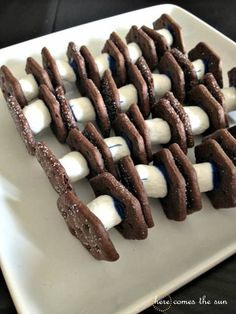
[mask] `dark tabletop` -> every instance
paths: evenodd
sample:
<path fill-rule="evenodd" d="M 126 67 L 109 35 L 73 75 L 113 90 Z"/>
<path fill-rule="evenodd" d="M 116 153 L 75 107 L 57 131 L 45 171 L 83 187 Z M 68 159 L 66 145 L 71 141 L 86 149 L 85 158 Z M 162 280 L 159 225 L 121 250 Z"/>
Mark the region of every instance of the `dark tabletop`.
<path fill-rule="evenodd" d="M 53 32 L 88 22 L 137 9 L 167 2 L 168 3 L 176 4 L 188 10 L 202 19 L 235 41 L 236 39 L 236 21 L 235 17 L 236 9 L 236 1 L 227 0 L 213 1 L 214 0 L 182 1 L 120 0 L 100 0 L 95 1 L 91 0 L 47 1 L 37 1 L 27 0 L 23 1 L 11 0 L 0 0 L 0 48 Z M 171 314 L 186 313 L 226 313 L 230 314 L 236 313 L 236 256 L 233 256 L 214 268 L 177 291 L 171 295 L 172 301 L 190 301 L 195 300 L 197 304 L 200 297 L 206 296 L 206 301 L 210 300 L 212 304 L 173 305 L 167 312 Z M 0 314 L 9 313 L 15 313 L 15 310 L 2 275 L 0 271 Z M 142 313 L 157 313 L 157 310 L 152 307 Z M 224 304 L 218 305 L 214 305 L 214 300 L 222 300 Z"/>

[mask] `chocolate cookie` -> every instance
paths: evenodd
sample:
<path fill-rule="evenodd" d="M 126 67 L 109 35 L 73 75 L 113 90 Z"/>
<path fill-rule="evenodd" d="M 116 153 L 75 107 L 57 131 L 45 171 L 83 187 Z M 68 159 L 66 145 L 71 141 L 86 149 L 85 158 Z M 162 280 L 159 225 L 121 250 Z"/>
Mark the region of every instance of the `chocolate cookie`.
<path fill-rule="evenodd" d="M 70 183 L 69 178 L 64 168 L 59 161 L 47 146 L 44 142 L 38 142 L 36 145 L 36 152 L 35 154 L 38 161 L 42 167 L 46 174 L 52 186 L 56 192 L 60 195 L 61 195 L 68 190 L 72 190 L 72 187 Z"/>
<path fill-rule="evenodd" d="M 171 51 L 172 54 L 179 65 L 183 71 L 185 80 L 185 87 L 186 91 L 190 90 L 192 87 L 198 84 L 198 80 L 196 72 L 194 67 L 192 63 L 187 57 L 186 55 L 179 50 L 175 48 L 174 47 Z"/>
<path fill-rule="evenodd" d="M 109 172 L 118 179 L 118 175 L 116 166 L 113 160 L 112 155 L 109 148 L 100 134 L 95 127 L 90 121 L 89 123 L 87 123 L 83 131 L 84 136 L 95 146 L 98 148 L 102 156 L 104 161 L 105 167 L 107 170 Z"/>
<path fill-rule="evenodd" d="M 43 68 L 41 66 L 36 60 L 31 57 L 28 57 L 26 63 L 26 65 L 25 70 L 27 74 L 32 74 L 37 82 L 39 86 L 43 84 L 47 86 L 49 90 L 53 92 L 54 90 L 48 74 L 46 70 Z"/>
<path fill-rule="evenodd" d="M 147 164 L 148 162 L 145 147 L 144 141 L 142 137 L 138 131 L 125 113 L 120 113 L 114 121 L 113 126 L 116 135 L 123 137 L 126 141 L 129 148 L 131 152 L 132 158 L 135 163 L 142 163 Z"/>
<path fill-rule="evenodd" d="M 153 29 L 150 28 L 146 26 L 142 26 L 141 28 L 154 42 L 156 49 L 156 51 L 159 61 L 164 54 L 164 53 L 170 49 L 164 36 L 163 36 L 157 32 Z"/>
<path fill-rule="evenodd" d="M 19 104 L 14 96 L 10 96 L 7 98 L 7 102 L 8 108 L 13 119 L 17 130 L 19 133 L 30 155 L 35 155 L 35 140 L 34 135 L 24 114 L 21 108 L 20 104 Z"/>
<path fill-rule="evenodd" d="M 223 108 L 219 102 L 215 99 L 204 85 L 200 84 L 192 88 L 188 95 L 189 100 L 191 104 L 202 107 L 202 108 L 207 114 L 209 118 L 210 122 L 210 126 L 206 131 L 204 134 L 209 134 L 220 128 L 225 128 L 228 124 L 225 117 L 225 112 Z"/>
<path fill-rule="evenodd" d="M 161 98 L 157 104 L 153 107 L 152 114 L 153 118 L 157 118 L 155 117 L 161 118 L 167 122 L 169 124 L 171 132 L 171 140 L 169 144 L 168 145 L 172 143 L 178 143 L 182 150 L 186 153 L 187 153 L 187 142 L 185 129 L 183 124 L 180 118 L 171 105 L 169 100 L 165 99 L 166 98 Z"/>
<path fill-rule="evenodd" d="M 65 90 L 64 85 L 55 60 L 52 56 L 48 49 L 45 47 L 44 47 L 41 52 L 43 65 L 44 69 L 46 70 L 50 78 L 52 84 L 54 88 L 61 86 L 65 92 Z"/>
<path fill-rule="evenodd" d="M 120 99 L 118 90 L 116 85 L 114 81 L 110 70 L 106 70 L 104 73 L 101 83 L 101 93 L 103 97 L 104 102 L 106 106 L 107 110 L 111 123 L 112 123 L 115 118 L 116 118 L 117 114 L 121 112 L 120 107 Z"/>
<path fill-rule="evenodd" d="M 150 69 L 152 70 L 156 68 L 158 61 L 156 50 L 154 42 L 143 30 L 138 28 L 137 26 L 133 25 L 126 36 L 127 43 L 135 42 L 140 48 L 145 59 Z"/>
<path fill-rule="evenodd" d="M 209 72 L 213 74 L 216 80 L 221 88 L 223 87 L 222 70 L 222 63 L 220 58 L 206 43 L 202 42 L 199 42 L 193 49 L 189 51 L 188 56 L 191 61 L 196 61 L 194 60 L 200 59 L 204 62 L 205 66 L 205 73 Z"/>
<path fill-rule="evenodd" d="M 230 86 L 232 86 L 236 88 L 236 67 L 232 68 L 229 72 L 228 70 L 229 85 Z"/>
<path fill-rule="evenodd" d="M 50 91 L 46 85 L 41 85 L 39 88 L 40 97 L 45 103 L 49 110 L 52 119 L 51 126 L 52 129 L 57 138 L 61 143 L 65 143 L 67 136 L 67 132 L 68 134 L 66 127 L 62 118 L 60 105 L 53 93 Z"/>
<path fill-rule="evenodd" d="M 68 130 L 70 130 L 72 128 L 77 127 L 77 124 L 71 108 L 65 96 L 64 91 L 62 86 L 58 86 L 55 90 L 55 95 L 60 105 L 61 113 L 61 115 L 67 129 Z"/>
<path fill-rule="evenodd" d="M 121 159 L 118 163 L 119 170 L 120 172 L 121 180 L 124 185 L 139 201 L 140 202 L 144 218 L 147 225 L 150 228 L 154 226 L 153 217 L 152 219 L 151 209 L 148 200 L 147 195 L 142 182 L 140 178 L 132 160 L 130 156 L 126 156 Z"/>
<path fill-rule="evenodd" d="M 111 39 L 108 39 L 105 44 L 104 49 L 103 47 L 102 53 L 108 53 L 109 55 L 109 66 L 115 81 L 118 87 L 119 87 L 123 86 L 126 82 L 126 73 L 125 60 L 123 55 L 118 48 Z"/>
<path fill-rule="evenodd" d="M 152 152 L 151 141 L 149 131 L 147 127 L 144 119 L 137 105 L 136 104 L 132 104 L 134 105 L 131 105 L 127 113 L 128 116 L 130 120 L 134 125 L 140 134 L 143 138 L 144 143 L 148 160 L 148 162 L 151 162 L 152 160 Z"/>
<path fill-rule="evenodd" d="M 74 236 L 80 240 L 82 244 L 89 252 L 94 257 L 99 260 L 115 261 L 120 257 L 110 239 L 108 232 L 105 229 L 102 223 L 89 209 L 86 205 L 82 203 L 78 197 L 71 191 L 67 191 L 60 196 L 57 202 L 58 208 L 66 222 L 70 231 Z"/>
<path fill-rule="evenodd" d="M 147 85 L 149 97 L 149 103 L 151 107 L 154 106 L 155 102 L 155 92 L 154 87 L 153 76 L 144 58 L 142 56 L 137 59 L 136 64 L 142 75 Z"/>
<path fill-rule="evenodd" d="M 187 214 L 190 214 L 194 212 L 199 211 L 202 207 L 201 194 L 198 183 L 196 172 L 191 162 L 181 149 L 178 144 L 175 143 L 168 147 L 174 158 L 176 164 L 179 170 L 183 176 L 185 180 L 186 186 L 187 208 Z"/>
<path fill-rule="evenodd" d="M 236 125 L 232 126 L 231 127 L 227 129 L 234 138 L 236 138 Z"/>
<path fill-rule="evenodd" d="M 110 36 L 110 40 L 114 41 L 113 42 L 120 51 L 124 57 L 124 58 L 126 62 L 130 62 L 131 61 L 130 58 L 129 51 L 127 45 L 120 37 L 116 32 L 112 32 Z"/>
<path fill-rule="evenodd" d="M 205 85 L 212 95 L 222 106 L 224 109 L 224 105 L 225 101 L 224 96 L 221 90 L 221 89 L 218 84 L 212 73 L 206 73 L 203 78 L 203 84 Z"/>
<path fill-rule="evenodd" d="M 22 109 L 23 108 L 28 104 L 28 103 L 25 97 L 21 86 L 19 82 L 14 76 L 10 70 L 7 66 L 3 65 L 1 68 L 0 73 L 0 84 L 3 95 L 6 101 L 8 102 L 8 100 L 9 96 L 13 96 L 16 100 Z"/>
<path fill-rule="evenodd" d="M 160 72 L 166 75 L 171 79 L 172 87 L 171 89 L 177 99 L 178 99 L 182 104 L 185 98 L 185 83 L 184 74 L 181 68 L 175 59 L 171 52 L 167 51 L 163 56 L 160 61 L 159 65 L 158 65 Z"/>
<path fill-rule="evenodd" d="M 195 147 L 195 154 L 197 163 L 205 162 L 209 162 L 213 164 L 215 169 L 214 174 L 214 190 L 207 192 L 208 197 L 210 198 L 211 202 L 215 208 L 221 208 L 236 207 L 236 199 L 235 195 L 236 187 L 236 168 L 234 164 L 226 154 L 220 145 L 213 139 L 209 139 L 201 144 Z"/>
<path fill-rule="evenodd" d="M 153 162 L 154 166 L 158 167 L 162 172 L 167 182 L 168 192 L 165 198 L 159 198 L 167 217 L 172 220 L 181 221 L 185 220 L 187 213 L 187 206 L 186 187 L 186 183 L 184 178 L 175 163 L 174 157 L 169 149 L 163 149 L 153 155 Z"/>
<path fill-rule="evenodd" d="M 83 45 L 82 47 L 81 45 L 80 52 L 81 54 L 84 59 L 87 72 L 88 76 L 88 78 L 92 80 L 98 89 L 100 89 L 100 77 L 97 64 L 96 63 L 93 56 L 92 55 L 87 47 Z"/>
<path fill-rule="evenodd" d="M 173 42 L 172 47 L 177 49 L 184 53 L 186 51 L 185 50 L 182 33 L 182 29 L 179 24 L 176 23 L 170 16 L 166 14 L 162 14 L 160 18 L 159 18 L 154 22 L 153 23 L 153 27 L 156 31 L 157 30 L 164 28 L 170 31 L 173 37 Z"/>
<path fill-rule="evenodd" d="M 90 183 L 94 191 L 96 196 L 103 195 L 110 195 L 114 199 L 116 204 L 123 213 L 123 219 L 120 224 L 115 227 L 122 233 L 125 238 L 130 239 L 146 239 L 148 232 L 147 226 L 144 219 L 139 201 L 118 181 L 109 173 L 106 172 L 95 177 L 90 180 Z"/>
<path fill-rule="evenodd" d="M 74 42 L 70 42 L 67 49 L 67 55 L 69 63 L 73 70 L 76 76 L 76 83 L 81 94 L 82 95 L 86 94 L 85 93 L 85 88 L 84 83 L 85 81 L 88 77 L 86 68 L 85 61 Z"/>
<path fill-rule="evenodd" d="M 165 98 L 169 101 L 171 105 L 179 117 L 183 124 L 185 131 L 186 135 L 187 147 L 193 147 L 194 145 L 194 139 L 192 131 L 192 129 L 189 117 L 185 111 L 183 107 L 179 102 L 174 96 L 172 92 L 167 92 L 164 97 Z"/>
<path fill-rule="evenodd" d="M 133 84 L 136 87 L 138 95 L 138 105 L 142 114 L 147 119 L 150 113 L 150 104 L 149 99 L 148 88 L 146 83 L 140 71 L 136 65 L 131 63 L 129 63 L 127 67 L 129 82 Z"/>
<path fill-rule="evenodd" d="M 85 89 L 86 89 L 86 93 L 88 97 L 91 101 L 94 107 L 96 114 L 96 120 L 102 133 L 104 137 L 109 137 L 110 131 L 111 125 L 110 127 L 110 122 L 107 110 L 103 99 L 101 94 L 91 79 L 86 79 L 84 83 Z"/>
<path fill-rule="evenodd" d="M 219 129 L 205 138 L 204 137 L 203 142 L 211 138 L 218 142 L 223 149 L 227 156 L 231 159 L 235 166 L 236 166 L 236 138 L 226 129 Z"/>
<path fill-rule="evenodd" d="M 105 171 L 104 162 L 100 152 L 99 151 L 83 134 L 82 132 L 75 128 L 74 128 L 70 130 L 70 131 L 67 138 L 67 143 L 71 149 L 71 150 L 80 152 L 85 158 L 87 161 L 89 165 L 90 172 L 89 176 L 91 177 Z"/>

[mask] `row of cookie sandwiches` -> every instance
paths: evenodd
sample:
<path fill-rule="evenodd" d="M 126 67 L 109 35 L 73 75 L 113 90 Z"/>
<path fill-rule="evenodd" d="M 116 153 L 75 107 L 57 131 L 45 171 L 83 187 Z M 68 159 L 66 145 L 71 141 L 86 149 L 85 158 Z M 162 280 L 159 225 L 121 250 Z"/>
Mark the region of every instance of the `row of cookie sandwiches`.
<path fill-rule="evenodd" d="M 184 220 L 187 215 L 202 208 L 201 193 L 206 192 L 215 208 L 232 207 L 236 205 L 235 193 L 236 185 L 236 170 L 235 166 L 236 154 L 236 140 L 234 136 L 236 132 L 236 128 L 221 129 L 204 139 L 203 143 L 195 147 L 196 164 L 192 164 L 177 144 L 173 144 L 168 148 L 163 149 L 153 155 L 153 165 L 134 165 L 130 156 L 123 157 L 118 163 L 118 167 L 122 184 L 111 174 L 100 169 L 100 174 L 94 160 L 98 160 L 97 149 L 93 145 L 88 154 L 86 141 L 80 133 L 80 139 L 83 143 L 85 155 L 88 159 L 90 170 L 90 183 L 97 197 L 87 205 L 83 204 L 76 195 L 70 182 L 71 175 L 67 172 L 68 167 L 57 159 L 44 143 L 38 142 L 36 148 L 36 156 L 47 175 L 52 185 L 59 195 L 58 207 L 73 235 L 77 237 L 93 256 L 98 259 L 103 259 L 112 261 L 118 259 L 119 255 L 112 244 L 107 231 L 115 226 L 128 239 L 143 239 L 147 237 L 147 228 L 153 226 L 152 216 L 147 197 L 160 198 L 161 203 L 168 218 L 180 221 Z"/>

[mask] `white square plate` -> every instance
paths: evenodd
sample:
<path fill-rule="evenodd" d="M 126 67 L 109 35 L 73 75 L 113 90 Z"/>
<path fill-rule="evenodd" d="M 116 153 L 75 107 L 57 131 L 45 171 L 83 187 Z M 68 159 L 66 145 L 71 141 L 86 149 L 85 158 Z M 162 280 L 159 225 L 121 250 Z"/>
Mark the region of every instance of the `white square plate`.
<path fill-rule="evenodd" d="M 35 159 L 28 155 L 16 131 L 3 99 L 0 98 L 0 145 L 1 149 L 0 160 L 0 253 L 1 267 L 17 309 L 21 313 L 27 314 L 42 313 L 132 313 L 137 312 L 151 305 L 155 300 L 170 293 L 236 252 L 236 208 L 217 210 L 213 209 L 208 199 L 204 197 L 204 207 L 200 212 L 189 216 L 185 222 L 178 223 L 166 219 L 158 201 L 151 201 L 156 226 L 150 230 L 148 239 L 144 241 L 126 241 L 115 229 L 110 232 L 111 238 L 120 254 L 120 260 L 114 263 L 95 261 L 75 238 L 69 232 L 56 206 L 57 195 L 52 189 L 45 175 Z M 149 25 L 163 13 L 168 13 L 182 26 L 188 51 L 200 41 L 205 41 L 222 56 L 224 75 L 235 63 L 236 46 L 233 42 L 197 18 L 180 8 L 172 5 L 160 5 L 97 21 L 29 41 L 0 50 L 0 63 L 8 65 L 19 79 L 24 75 L 25 60 L 30 55 L 39 59 L 41 48 L 46 45 L 55 56 L 64 56 L 68 42 L 73 39 L 78 45 L 87 44 L 94 54 L 99 54 L 105 41 L 114 29 L 124 36 L 132 24 Z M 43 137 L 55 154 L 60 157 L 69 150 L 57 142 L 49 131 Z M 94 197 L 88 183 L 85 180 L 76 185 L 77 192 L 83 201 L 88 202 Z"/>

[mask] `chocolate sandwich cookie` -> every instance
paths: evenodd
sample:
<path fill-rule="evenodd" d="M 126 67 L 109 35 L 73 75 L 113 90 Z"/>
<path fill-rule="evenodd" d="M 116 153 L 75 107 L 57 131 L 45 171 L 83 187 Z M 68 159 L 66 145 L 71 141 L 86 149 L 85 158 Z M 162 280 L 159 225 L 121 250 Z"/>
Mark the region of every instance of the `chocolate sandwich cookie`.
<path fill-rule="evenodd" d="M 236 138 L 236 125 L 235 125 L 231 127 L 230 127 L 227 129 L 234 138 Z"/>
<path fill-rule="evenodd" d="M 168 191 L 166 197 L 159 199 L 162 205 L 167 217 L 172 220 L 181 221 L 185 220 L 187 213 L 187 205 L 186 188 L 186 184 L 185 180 L 183 176 L 179 170 L 175 162 L 173 155 L 169 149 L 163 149 L 153 155 L 153 164 L 161 170 L 165 178 L 167 183 Z"/>
<path fill-rule="evenodd" d="M 72 128 L 69 133 L 66 141 L 72 151 L 77 151 L 81 153 L 85 158 L 89 164 L 90 172 L 89 176 L 91 177 L 105 171 L 104 162 L 102 156 L 97 147 L 96 147 L 84 136 L 82 132 L 75 128 Z"/>
<path fill-rule="evenodd" d="M 231 159 L 235 166 L 236 166 L 236 138 L 226 129 L 219 129 L 205 138 L 204 137 L 203 142 L 211 138 L 218 142 L 223 149 L 227 156 Z"/>
<path fill-rule="evenodd" d="M 103 158 L 105 167 L 114 177 L 118 178 L 118 174 L 116 166 L 113 160 L 111 152 L 109 148 L 100 134 L 95 127 L 90 121 L 89 123 L 87 123 L 82 133 L 83 133 L 86 138 L 96 147 L 97 147 L 101 154 Z"/>
<path fill-rule="evenodd" d="M 232 86 L 236 88 L 236 67 L 232 68 L 229 72 L 228 70 L 229 85 L 230 86 Z"/>
<path fill-rule="evenodd" d="M 91 79 L 87 79 L 84 81 L 85 91 L 86 89 L 86 94 L 91 101 L 94 107 L 96 114 L 96 122 L 97 122 L 102 133 L 104 137 L 108 137 L 110 133 L 110 127 L 111 129 L 110 121 L 106 107 L 103 99 L 101 94 Z"/>
<path fill-rule="evenodd" d="M 170 50 L 172 51 L 171 52 L 177 62 L 183 71 L 185 80 L 185 87 L 186 91 L 190 90 L 192 87 L 198 84 L 198 80 L 196 72 L 194 67 L 191 61 L 190 61 L 186 55 L 179 50 L 175 48 L 174 48 Z"/>
<path fill-rule="evenodd" d="M 236 168 L 234 164 L 224 151 L 220 144 L 213 139 L 208 139 L 201 144 L 195 147 L 195 154 L 197 163 L 206 162 L 212 163 L 214 170 L 213 176 L 214 186 L 214 190 L 207 192 L 207 194 L 215 208 L 221 208 L 236 207 L 236 199 L 235 195 L 236 185 Z"/>
<path fill-rule="evenodd" d="M 144 58 L 142 56 L 137 59 L 136 64 L 142 75 L 146 83 L 148 89 L 149 101 L 150 107 L 154 106 L 155 102 L 156 102 L 155 98 L 155 94 L 154 85 L 153 76 Z"/>
<path fill-rule="evenodd" d="M 213 74 L 211 73 L 206 73 L 203 78 L 203 83 L 207 88 L 214 98 L 221 104 L 224 109 L 225 106 L 225 101 L 224 96 L 219 85 L 218 84 Z"/>
<path fill-rule="evenodd" d="M 28 104 L 28 103 L 25 97 L 21 86 L 19 82 L 14 76 L 10 70 L 7 66 L 3 65 L 2 67 L 1 65 L 0 76 L 0 84 L 3 94 L 3 95 L 7 103 L 8 101 L 9 96 L 13 96 L 16 100 L 22 109 L 23 108 Z"/>
<path fill-rule="evenodd" d="M 49 89 L 46 85 L 41 85 L 39 88 L 40 97 L 44 102 L 48 108 L 50 112 L 51 118 L 52 118 L 51 127 L 56 136 L 59 141 L 63 143 L 66 141 L 67 135 L 68 133 L 64 122 L 61 113 L 61 109 L 60 105 L 55 96 Z"/>
<path fill-rule="evenodd" d="M 183 107 L 179 102 L 174 96 L 172 92 L 167 92 L 164 96 L 164 98 L 168 100 L 170 103 L 170 104 L 177 114 L 182 122 L 185 130 L 186 135 L 187 147 L 189 147 L 189 148 L 194 146 L 194 139 L 191 125 L 189 117 L 185 111 Z"/>
<path fill-rule="evenodd" d="M 226 121 L 226 118 L 224 109 L 219 102 L 215 99 L 204 85 L 200 84 L 192 88 L 192 90 L 188 93 L 188 97 L 191 104 L 201 107 L 207 114 L 209 118 L 210 122 L 210 126 L 208 130 L 206 130 L 205 135 L 213 132 L 218 129 L 227 127 L 228 123 L 228 121 Z"/>
<path fill-rule="evenodd" d="M 103 195 L 110 195 L 114 199 L 117 204 L 117 206 L 121 209 L 123 218 L 120 224 L 119 223 L 116 227 L 122 234 L 125 238 L 130 239 L 146 239 L 148 232 L 147 226 L 144 219 L 139 201 L 119 182 L 109 173 L 106 172 L 95 177 L 90 180 L 90 183 L 94 191 L 96 196 Z"/>
<path fill-rule="evenodd" d="M 130 62 L 131 61 L 130 58 L 129 51 L 127 45 L 120 37 L 116 32 L 112 32 L 109 39 L 113 42 L 120 51 L 124 57 L 124 58 L 126 62 Z"/>
<path fill-rule="evenodd" d="M 36 143 L 35 140 L 34 135 L 24 114 L 20 105 L 17 100 L 14 96 L 9 96 L 7 99 L 7 105 L 13 120 L 18 131 L 30 155 L 35 155 L 35 147 Z"/>
<path fill-rule="evenodd" d="M 42 85 L 46 85 L 50 91 L 54 91 L 51 81 L 47 72 L 44 68 L 42 68 L 40 64 L 33 58 L 32 57 L 28 57 L 26 63 L 26 65 L 25 70 L 27 74 L 32 74 L 37 82 L 39 86 Z"/>
<path fill-rule="evenodd" d="M 175 59 L 171 52 L 167 51 L 162 57 L 158 66 L 160 73 L 167 75 L 171 80 L 172 86 L 172 90 L 176 98 L 177 98 L 182 104 L 185 98 L 185 84 L 184 73 L 177 61 Z"/>
<path fill-rule="evenodd" d="M 154 226 L 153 217 L 152 219 L 151 209 L 148 201 L 147 194 L 145 190 L 142 182 L 139 176 L 132 160 L 130 156 L 126 156 L 121 159 L 118 163 L 119 170 L 122 182 L 127 189 L 139 200 L 142 210 L 145 221 L 148 227 L 150 228 Z"/>
<path fill-rule="evenodd" d="M 77 124 L 71 108 L 65 96 L 64 91 L 62 86 L 57 86 L 59 87 L 55 88 L 55 95 L 60 105 L 61 113 L 61 115 L 67 129 L 68 130 L 70 130 L 72 128 L 77 127 Z"/>
<path fill-rule="evenodd" d="M 70 66 L 72 67 L 76 76 L 76 83 L 81 94 L 84 95 L 85 93 L 85 88 L 84 83 L 85 81 L 88 77 L 86 68 L 85 61 L 74 42 L 70 42 L 67 49 L 67 55 L 69 62 Z"/>
<path fill-rule="evenodd" d="M 151 70 L 152 70 L 157 67 L 158 60 L 155 46 L 154 42 L 143 30 L 138 28 L 137 26 L 133 25 L 126 36 L 126 39 L 127 43 L 135 42 L 141 48 L 142 52 L 143 55 L 147 63 Z"/>
<path fill-rule="evenodd" d="M 131 152 L 132 158 L 135 163 L 140 163 L 147 164 L 148 162 L 147 154 L 146 153 L 144 141 L 141 135 L 125 113 L 120 113 L 114 121 L 113 126 L 116 135 L 123 137 L 127 143 L 128 146 Z"/>
<path fill-rule="evenodd" d="M 115 44 L 110 38 L 106 42 L 104 47 L 102 51 L 104 53 L 108 53 L 109 55 L 109 66 L 115 81 L 118 87 L 122 86 L 125 84 L 126 80 L 126 74 L 125 59 L 123 55 Z"/>
<path fill-rule="evenodd" d="M 170 49 L 170 48 L 164 36 L 160 34 L 153 29 L 150 28 L 146 26 L 142 26 L 141 29 L 152 39 L 154 43 L 156 48 L 156 52 L 158 57 L 158 60 L 160 60 L 164 53 Z"/>
<path fill-rule="evenodd" d="M 185 180 L 186 186 L 187 208 L 187 214 L 190 214 L 194 212 L 199 211 L 202 207 L 201 195 L 198 184 L 196 172 L 191 162 L 188 158 L 183 152 L 179 146 L 180 145 L 173 143 L 175 144 L 170 145 L 169 148 L 174 158 L 175 162 L 176 165 L 183 176 Z"/>
<path fill-rule="evenodd" d="M 192 61 L 196 61 L 194 60 L 200 59 L 204 62 L 205 68 L 205 73 L 209 72 L 213 74 L 216 80 L 220 87 L 221 88 L 223 87 L 222 70 L 222 66 L 220 57 L 205 43 L 203 42 L 199 42 L 193 49 L 189 51 L 188 56 L 191 62 Z"/>
<path fill-rule="evenodd" d="M 82 47 L 81 45 L 80 52 L 81 54 L 84 59 L 87 73 L 88 74 L 88 78 L 91 78 L 98 89 L 100 89 L 100 77 L 97 65 L 94 59 L 94 58 L 87 47 L 83 45 Z"/>
<path fill-rule="evenodd" d="M 142 75 L 141 71 L 138 69 L 137 65 L 133 64 L 130 62 L 127 66 L 128 76 L 129 82 L 133 84 L 137 90 L 138 96 L 138 105 L 142 114 L 147 119 L 150 113 L 150 101 L 149 97 L 148 88 L 145 80 Z"/>
<path fill-rule="evenodd" d="M 44 68 L 47 72 L 49 76 L 54 89 L 58 87 L 59 86 L 61 86 L 65 92 L 64 84 L 60 74 L 55 60 L 52 56 L 48 49 L 45 47 L 44 47 L 41 52 L 43 65 Z"/>
<path fill-rule="evenodd" d="M 172 143 L 178 143 L 182 150 L 186 153 L 187 153 L 187 140 L 186 135 L 185 128 L 179 116 L 171 105 L 169 100 L 165 99 L 166 98 L 161 98 L 158 102 L 153 108 L 152 110 L 152 114 L 153 118 L 157 118 L 155 117 L 161 118 L 167 122 L 169 124 L 171 132 L 171 140 L 169 144 L 168 145 Z"/>
<path fill-rule="evenodd" d="M 106 70 L 103 75 L 101 83 L 101 91 L 105 105 L 106 105 L 107 110 L 111 123 L 121 111 L 120 106 L 120 99 L 118 90 L 113 78 L 110 70 Z"/>
<path fill-rule="evenodd" d="M 172 35 L 173 39 L 173 42 L 172 47 L 177 49 L 184 53 L 186 51 L 185 50 L 182 33 L 182 29 L 170 16 L 166 14 L 162 14 L 160 18 L 159 18 L 154 22 L 153 23 L 153 28 L 156 30 L 162 29 L 164 28 L 170 31 Z"/>
<path fill-rule="evenodd" d="M 148 162 L 152 161 L 152 154 L 151 141 L 149 131 L 147 127 L 144 119 L 137 105 L 136 104 L 132 104 L 127 113 L 128 116 L 130 120 L 134 125 L 140 134 L 143 138 L 144 143 L 148 160 Z"/>
<path fill-rule="evenodd" d="M 67 191 L 72 190 L 72 186 L 71 185 L 68 177 L 64 168 L 59 161 L 52 152 L 47 146 L 44 142 L 38 142 L 36 145 L 36 150 L 35 154 L 38 161 L 42 167 L 46 174 L 52 186 L 56 192 L 60 195 L 61 195 Z"/>
<path fill-rule="evenodd" d="M 94 257 L 99 260 L 115 261 L 120 257 L 110 239 L 109 235 L 101 221 L 92 213 L 86 205 L 81 202 L 77 196 L 71 190 L 67 191 L 58 198 L 57 204 L 58 208 L 66 222 L 70 231 L 74 236 L 80 240 L 82 244 L 89 252 Z"/>

